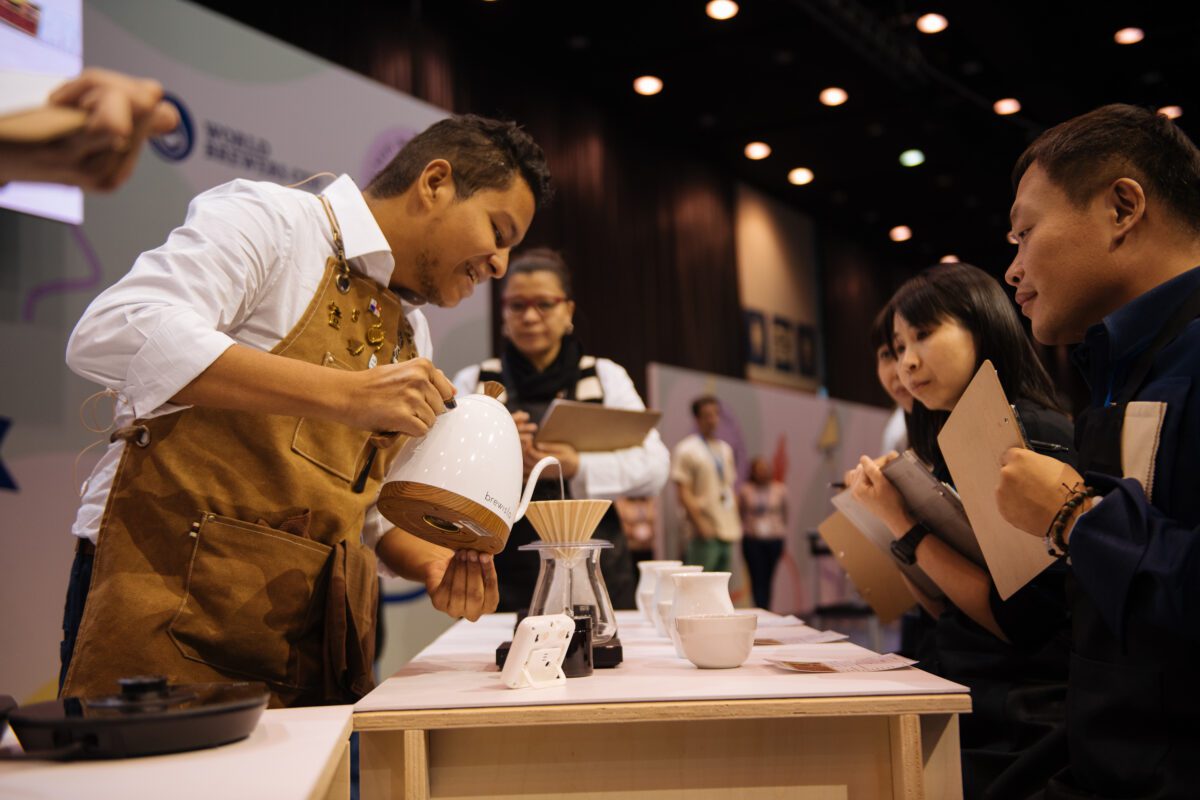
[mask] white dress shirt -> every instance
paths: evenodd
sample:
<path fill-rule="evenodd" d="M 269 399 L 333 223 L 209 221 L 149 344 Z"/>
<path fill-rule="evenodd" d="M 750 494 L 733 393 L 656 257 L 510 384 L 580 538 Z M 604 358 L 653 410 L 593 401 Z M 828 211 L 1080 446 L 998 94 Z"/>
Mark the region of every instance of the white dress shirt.
<path fill-rule="evenodd" d="M 295 327 L 319 288 L 328 257 L 334 253 L 331 227 L 318 196 L 272 183 L 235 180 L 193 198 L 184 224 L 173 231 L 163 245 L 139 256 L 130 272 L 93 301 L 73 331 L 67 347 L 67 363 L 77 374 L 117 391 L 115 426 L 184 409 L 168 401 L 236 343 L 269 352 Z M 351 269 L 387 287 L 395 265 L 387 242 L 354 181 L 344 174 L 324 190 L 341 228 L 346 256 Z M 82 502 L 71 532 L 94 542 L 125 442 L 111 443 L 83 487 Z M 406 304 L 403 311 L 411 324 L 418 355 L 432 358 L 432 344 L 424 315 Z M 363 540 L 372 547 L 390 526 L 373 506 L 367 514 Z"/>
<path fill-rule="evenodd" d="M 657 431 L 652 429 L 641 446 L 606 452 L 587 452 L 579 454 L 579 470 L 570 483 L 572 495 L 577 498 L 604 499 L 631 497 L 656 496 L 666 482 L 670 465 L 670 456 Z M 625 368 L 608 359 L 596 358 L 595 368 L 603 393 L 603 406 L 612 408 L 643 411 L 645 406 Z M 461 370 L 454 376 L 454 384 L 460 393 L 468 394 L 476 391 L 480 369 L 478 364 Z"/>

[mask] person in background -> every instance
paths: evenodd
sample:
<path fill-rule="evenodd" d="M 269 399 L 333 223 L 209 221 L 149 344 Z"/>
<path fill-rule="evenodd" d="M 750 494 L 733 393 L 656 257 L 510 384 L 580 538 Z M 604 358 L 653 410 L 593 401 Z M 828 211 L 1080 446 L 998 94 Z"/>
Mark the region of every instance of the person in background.
<path fill-rule="evenodd" d="M 1070 765 L 1047 786 L 1045 797 L 1195 798 L 1200 795 L 1200 624 L 1200 293 L 1200 150 L 1173 120 L 1130 105 L 1109 105 L 1049 129 L 1018 158 L 1013 174 L 1012 238 L 1018 249 L 1006 276 L 1037 340 L 1047 344 L 1081 343 L 1072 356 L 1091 387 L 1090 405 L 1075 422 L 1081 462 L 1078 473 L 1035 452 L 1010 450 L 1004 457 L 997 497 L 1000 514 L 1022 531 L 1043 538 L 1071 565 L 1072 648 L 1066 720 Z"/>
<path fill-rule="evenodd" d="M 743 530 L 742 551 L 750 576 L 755 607 L 770 610 L 774 572 L 782 555 L 787 528 L 786 488 L 783 483 L 774 479 L 770 465 L 764 457 L 756 455 L 751 462 L 749 480 L 741 485 L 738 492 L 738 502 Z"/>
<path fill-rule="evenodd" d="M 672 455 L 671 479 L 676 485 L 678 499 L 683 511 L 683 530 L 687 543 L 685 559 L 687 564 L 702 565 L 706 571 L 726 571 L 730 569 L 732 544 L 742 539 L 742 531 L 735 498 L 736 467 L 731 446 L 716 436 L 721 414 L 719 401 L 710 394 L 694 400 L 691 407 L 698 431 L 686 437 L 676 445 Z"/>
<path fill-rule="evenodd" d="M 850 481 L 852 494 L 886 524 L 897 540 L 892 550 L 898 563 L 917 565 L 944 596 L 934 597 L 909 582 L 915 597 L 936 620 L 932 651 L 921 667 L 971 688 L 973 710 L 961 720 L 964 795 L 968 798 L 1021 798 L 1045 783 L 1065 758 L 1053 727 L 1061 718 L 1066 688 L 1068 620 L 1062 564 L 1052 564 L 1006 600 L 1001 598 L 986 569 L 965 557 L 919 522 L 880 469 L 895 453 L 876 460 L 864 456 Z M 894 332 L 893 346 L 901 376 L 915 399 L 909 430 L 914 451 L 943 483 L 953 481 L 936 440 L 939 432 L 984 360 L 991 360 L 1031 442 L 1069 461 L 1073 454 L 1070 422 L 1057 400 L 1055 391 L 999 282 L 970 264 L 936 265 L 904 283 L 889 303 L 889 326 Z"/>
<path fill-rule="evenodd" d="M 657 497 L 619 497 L 614 502 L 631 553 L 634 578 L 638 577 L 637 564 L 642 561 L 655 558 L 655 524 L 657 516 Z"/>
<path fill-rule="evenodd" d="M 0 141 L 0 185 L 13 181 L 49 182 L 76 185 L 86 190 L 106 192 L 116 189 L 131 175 L 142 147 L 148 138 L 168 133 L 180 123 L 175 106 L 163 99 L 163 88 L 157 81 L 135 77 L 100 68 L 87 68 L 77 77 L 57 88 L 48 98 L 48 105 L 79 109 L 87 115 L 82 130 L 49 141 L 32 143 Z"/>
<path fill-rule="evenodd" d="M 501 291 L 503 349 L 500 356 L 460 371 L 453 380 L 460 392 L 476 392 L 485 380 L 504 384 L 507 404 L 522 437 L 525 474 L 542 458 L 550 454 L 560 460 L 568 498 L 614 498 L 657 494 L 666 482 L 670 457 L 656 429 L 651 431 L 640 446 L 615 451 L 580 453 L 566 443 L 536 443 L 537 423 L 555 398 L 596 403 L 613 408 L 644 411 L 645 406 L 626 370 L 611 360 L 586 354 L 574 330 L 575 305 L 570 274 L 562 255 L 548 248 L 534 248 L 513 259 Z M 539 568 L 538 554 L 517 549 L 537 539 L 533 526 L 523 519 L 514 524 L 506 548 L 495 556 L 500 583 L 499 609 L 508 612 L 529 607 Z M 636 583 L 630 553 L 616 510 L 610 507 L 592 537 L 612 542 L 613 547 L 601 552 L 601 567 L 614 609 L 634 608 Z M 552 467 L 544 470 L 532 496 L 534 500 L 560 499 L 559 471 Z"/>
<path fill-rule="evenodd" d="M 877 376 L 880 384 L 896 406 L 885 427 L 881 444 L 881 453 L 887 453 L 891 451 L 902 452 L 908 448 L 907 420 L 913 409 L 913 396 L 904 384 L 898 371 L 896 358 L 892 350 L 892 332 L 886 325 L 891 316 L 889 307 L 884 307 L 877 315 L 872 325 L 870 339 L 875 352 Z"/>

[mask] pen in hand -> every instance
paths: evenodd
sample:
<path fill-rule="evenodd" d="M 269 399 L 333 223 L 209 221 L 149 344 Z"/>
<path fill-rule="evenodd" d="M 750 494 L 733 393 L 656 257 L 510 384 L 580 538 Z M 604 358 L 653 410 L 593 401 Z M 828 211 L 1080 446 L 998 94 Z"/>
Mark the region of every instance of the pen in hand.
<path fill-rule="evenodd" d="M 1049 453 L 1068 452 L 1069 448 L 1060 444 L 1045 442 L 1034 440 L 1028 440 L 1029 448 L 1044 453 Z"/>

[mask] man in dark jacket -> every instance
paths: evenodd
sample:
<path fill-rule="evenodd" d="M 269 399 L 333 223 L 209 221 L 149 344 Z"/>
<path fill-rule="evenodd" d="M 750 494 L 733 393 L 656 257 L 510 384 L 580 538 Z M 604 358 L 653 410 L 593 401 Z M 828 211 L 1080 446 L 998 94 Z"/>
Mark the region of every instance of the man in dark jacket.
<path fill-rule="evenodd" d="M 1011 212 L 1012 236 L 1019 250 L 1006 275 L 1038 341 L 1049 344 L 1082 343 L 1074 355 L 1092 389 L 1091 405 L 1075 424 L 1082 475 L 1058 461 L 1021 449 L 1006 453 L 997 498 L 1001 513 L 1020 529 L 1046 539 L 1048 549 L 1069 559 L 1072 569 L 1073 648 L 1069 679 L 1066 739 L 1071 764 L 1047 788 L 1046 797 L 1200 797 L 1200 613 L 1200 384 L 1200 333 L 1200 151 L 1172 121 L 1136 107 L 1112 104 L 1048 130 L 1026 150 L 1015 168 L 1016 198 Z"/>

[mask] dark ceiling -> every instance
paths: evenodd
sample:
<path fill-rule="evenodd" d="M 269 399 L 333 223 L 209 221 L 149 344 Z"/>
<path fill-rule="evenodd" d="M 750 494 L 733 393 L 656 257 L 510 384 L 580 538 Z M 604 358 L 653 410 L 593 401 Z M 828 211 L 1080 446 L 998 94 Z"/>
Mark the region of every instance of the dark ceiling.
<path fill-rule="evenodd" d="M 348 21 L 374 19 L 413 38 L 432 34 L 448 43 L 453 58 L 466 58 L 516 85 L 538 82 L 581 93 L 654 144 L 688 152 L 814 215 L 825 227 L 861 244 L 901 269 L 917 269 L 950 252 L 999 273 L 1011 253 L 1006 241 L 1010 165 L 1033 136 L 1049 125 L 1108 102 L 1182 106 L 1181 126 L 1195 137 L 1200 133 L 1200 6 L 1193 2 L 978 2 L 888 2 L 884 0 L 740 0 L 738 15 L 722 23 L 706 16 L 704 0 L 649 0 L 621 3 L 569 0 L 411 0 L 407 3 L 354 3 L 353 14 L 329 17 L 329 36 L 356 36 Z M 295 23 L 254 5 L 213 0 L 204 4 L 284 39 Z M 665 90 L 652 98 L 634 94 L 632 79 L 647 72 L 663 78 Z M 950 27 L 936 35 L 921 34 L 913 22 L 927 11 L 945 15 Z M 817 102 L 820 89 L 833 85 L 847 89 L 850 101 L 832 109 Z M 1145 30 L 1144 42 L 1125 46 L 1114 43 L 1114 32 L 1129 25 Z M 1024 107 L 1017 115 L 1002 117 L 992 111 L 993 101 L 1014 96 Z M 801 165 L 814 171 L 815 181 L 800 188 L 787 183 L 788 170 Z M 774 152 L 754 163 L 741 154 L 746 143 L 766 141 Z M 908 147 L 924 151 L 926 163 L 909 169 L 897 157 Z M 897 224 L 912 228 L 912 240 L 893 245 L 887 234 Z"/>

